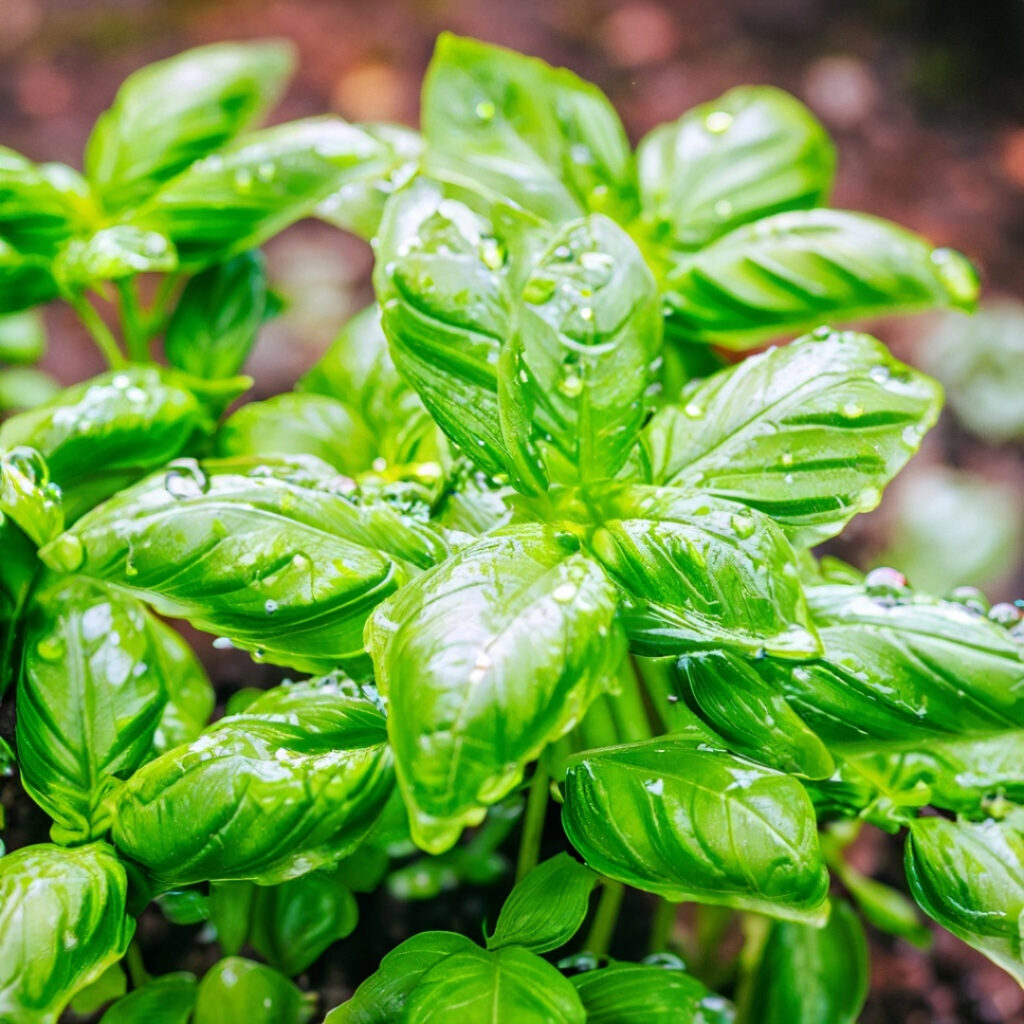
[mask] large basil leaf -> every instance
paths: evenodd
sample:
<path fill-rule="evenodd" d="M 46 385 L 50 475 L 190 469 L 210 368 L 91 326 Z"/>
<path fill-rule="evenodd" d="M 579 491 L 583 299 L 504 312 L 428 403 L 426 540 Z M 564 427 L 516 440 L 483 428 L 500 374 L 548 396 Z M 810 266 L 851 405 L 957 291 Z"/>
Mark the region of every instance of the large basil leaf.
<path fill-rule="evenodd" d="M 626 460 L 645 417 L 645 397 L 654 378 L 655 362 L 661 347 L 661 309 L 656 284 L 639 250 L 626 234 L 605 217 L 593 216 L 568 224 L 550 243 L 522 288 L 523 303 L 516 327 L 511 378 L 530 411 L 535 441 L 544 456 L 551 478 L 564 483 L 612 478 Z"/>
<path fill-rule="evenodd" d="M 670 310 L 671 331 L 688 339 L 739 349 L 753 347 L 766 337 L 810 327 L 823 321 L 940 306 L 971 310 L 976 302 L 979 281 L 965 257 L 949 249 L 934 249 L 921 238 L 888 222 L 862 214 L 822 209 L 780 213 L 737 229 L 676 264 L 665 277 L 665 298 Z"/>
<path fill-rule="evenodd" d="M 602 969 L 586 971 L 571 978 L 585 1008 L 587 1024 L 733 1024 L 733 1009 L 726 1000 L 710 992 L 701 981 L 679 970 L 667 969 L 659 966 L 640 964 L 614 963 Z"/>
<path fill-rule="evenodd" d="M 351 178 L 387 166 L 388 150 L 362 129 L 331 116 L 291 122 L 242 137 L 215 154 L 199 160 L 165 184 L 131 214 L 130 224 L 163 234 L 175 244 L 183 265 L 202 267 L 256 247 L 288 225 L 312 213 L 316 204 Z"/>
<path fill-rule="evenodd" d="M 750 986 L 749 1004 L 739 1018 L 746 1024 L 855 1024 L 868 994 L 868 949 L 863 927 L 847 903 L 835 902 L 826 926 L 820 928 L 792 922 L 774 922 Z"/>
<path fill-rule="evenodd" d="M 509 528 L 477 542 L 403 588 L 370 622 L 367 638 L 380 684 L 389 697 L 389 734 L 415 841 L 428 852 L 439 853 L 452 846 L 464 826 L 481 822 L 487 806 L 509 793 L 521 779 L 524 766 L 580 719 L 593 699 L 609 686 L 622 658 L 624 645 L 615 617 L 615 592 L 599 566 L 549 529 L 533 525 Z"/>
<path fill-rule="evenodd" d="M 186 169 L 196 159 L 212 152 L 262 116 L 276 101 L 292 69 L 294 58 L 290 45 L 274 41 L 223 43 L 193 49 L 143 68 L 129 76 L 120 87 L 112 107 L 99 118 L 86 147 L 86 172 L 102 195 L 105 205 L 114 211 L 135 205 L 155 190 L 160 183 Z"/>
<path fill-rule="evenodd" d="M 561 853 L 537 866 L 518 882 L 502 907 L 494 932 L 487 941 L 487 948 L 493 950 L 516 945 L 540 954 L 555 949 L 567 943 L 581 926 L 587 915 L 590 895 L 597 881 L 597 876 L 567 854 Z"/>
<path fill-rule="evenodd" d="M 38 546 L 45 545 L 63 530 L 63 496 L 59 487 L 50 481 L 48 466 L 35 449 L 19 445 L 8 451 L 0 451 L 0 513 L 7 516 Z"/>
<path fill-rule="evenodd" d="M 351 999 L 330 1011 L 323 1024 L 389 1024 L 401 1018 L 409 997 L 425 974 L 438 963 L 457 953 L 474 954 L 482 951 L 464 935 L 450 932 L 434 931 L 414 935 L 389 952 L 383 959 L 377 971 L 359 986 Z"/>
<path fill-rule="evenodd" d="M 395 590 L 408 573 L 397 560 L 425 567 L 444 556 L 446 546 L 432 530 L 403 517 L 379 501 L 358 505 L 342 492 L 351 484 L 317 461 L 241 460 L 198 462 L 183 460 L 139 483 L 92 511 L 45 550 L 50 564 L 134 591 L 164 614 L 187 618 L 198 628 L 223 635 L 260 658 L 310 671 L 329 670 L 346 662 L 358 667 L 362 660 L 364 620 L 375 605 Z"/>
<path fill-rule="evenodd" d="M 750 505 L 775 518 L 793 538 L 804 544 L 816 543 L 836 533 L 856 514 L 876 507 L 884 487 L 916 451 L 923 433 L 934 424 L 941 407 L 941 390 L 935 382 L 895 360 L 881 344 L 867 335 L 823 330 L 787 346 L 753 356 L 688 388 L 678 403 L 659 409 L 642 436 L 642 473 L 654 483 L 703 490 Z"/>
<path fill-rule="evenodd" d="M 373 703 L 356 694 L 350 683 L 328 679 L 272 689 L 252 703 L 244 713 L 223 718 L 187 747 L 175 748 L 141 768 L 109 800 L 114 843 L 170 887 L 207 880 L 249 879 L 269 884 L 299 876 L 347 855 L 363 840 L 384 807 L 393 779 L 383 717 Z M 168 830 L 168 820 L 181 823 Z"/>
<path fill-rule="evenodd" d="M 0 858 L 0 1018 L 11 1024 L 54 1024 L 73 994 L 93 981 L 124 955 L 134 930 L 134 921 L 125 914 L 127 883 L 125 873 L 110 847 L 101 842 L 69 849 L 46 844 L 25 847 Z"/>
<path fill-rule="evenodd" d="M 594 870 L 630 885 L 679 901 L 689 900 L 737 907 L 781 918 L 820 923 L 827 911 L 828 874 L 820 850 L 813 806 L 797 780 L 744 759 L 685 740 L 669 738 L 577 754 L 568 761 L 562 819 L 571 842 Z"/>
<path fill-rule="evenodd" d="M 835 170 L 835 150 L 826 131 L 805 106 L 789 94 L 769 86 L 736 87 L 717 99 L 694 108 L 672 123 L 658 126 L 643 139 L 637 150 L 637 169 L 643 213 L 655 237 L 682 249 L 697 248 L 749 221 L 784 210 L 813 208 L 826 202 Z"/>
<path fill-rule="evenodd" d="M 110 1007 L 100 1020 L 100 1024 L 188 1024 L 196 1001 L 196 980 L 193 974 L 181 972 L 161 975 L 129 993 Z"/>
<path fill-rule="evenodd" d="M 586 1013 L 573 985 L 551 965 L 537 955 L 519 947 L 514 946 L 489 953 L 479 949 L 453 953 L 425 972 L 406 1004 L 403 1020 L 410 1024 L 494 1024 L 514 1021 L 518 1024 L 585 1024 Z"/>
<path fill-rule="evenodd" d="M 779 527 L 765 515 L 732 502 L 670 488 L 635 487 L 611 490 L 604 500 L 608 518 L 594 534 L 591 545 L 625 596 L 622 618 L 633 649 L 644 655 L 658 656 L 723 646 L 754 652 L 770 652 L 785 657 L 807 656 L 819 650 L 799 580 L 793 551 Z"/>
<path fill-rule="evenodd" d="M 445 33 L 440 37 L 423 86 L 422 121 L 427 148 L 424 161 L 428 174 L 506 198 L 550 221 L 569 220 L 589 211 L 614 212 L 621 218 L 635 209 L 635 190 L 631 154 L 620 120 L 606 97 L 597 88 L 564 69 L 555 69 L 541 61 L 497 47 Z"/>
<path fill-rule="evenodd" d="M 21 253 L 0 237 L 0 315 L 26 309 L 56 297 L 58 293 L 57 285 L 49 270 L 49 260 L 41 256 Z"/>
<path fill-rule="evenodd" d="M 239 957 L 228 957 L 215 964 L 201 980 L 197 990 L 193 1024 L 224 1024 L 230 1020 L 249 1024 L 306 1024 L 314 1015 L 316 995 L 303 992 L 282 974 L 270 967 Z"/>
<path fill-rule="evenodd" d="M 1017 807 L 1005 821 L 990 820 L 976 825 L 937 817 L 919 818 L 913 822 L 907 843 L 905 864 L 911 891 L 925 912 L 949 931 L 990 958 L 1024 986 L 1024 815 L 1024 810 Z"/>

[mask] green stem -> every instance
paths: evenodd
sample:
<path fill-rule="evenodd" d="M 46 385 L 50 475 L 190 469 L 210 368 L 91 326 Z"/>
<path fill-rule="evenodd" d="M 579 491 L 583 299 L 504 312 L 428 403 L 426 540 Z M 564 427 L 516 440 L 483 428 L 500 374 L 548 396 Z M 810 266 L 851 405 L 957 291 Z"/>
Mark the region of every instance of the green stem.
<path fill-rule="evenodd" d="M 641 683 L 633 656 L 627 656 L 623 661 L 619 674 L 620 692 L 611 700 L 621 736 L 626 743 L 650 739 L 653 735 L 650 722 L 640 689 Z"/>
<path fill-rule="evenodd" d="M 140 948 L 137 939 L 133 939 L 126 952 L 124 960 L 134 989 L 143 986 L 150 980 L 150 976 L 144 965 Z"/>
<path fill-rule="evenodd" d="M 581 722 L 579 731 L 584 744 L 584 749 L 594 749 L 619 744 L 619 737 L 613 716 L 610 698 L 603 693 L 592 702 Z"/>
<path fill-rule="evenodd" d="M 605 878 L 603 882 L 603 889 L 595 916 L 583 948 L 596 956 L 604 956 L 608 951 L 616 927 L 625 887 L 621 883 Z"/>
<path fill-rule="evenodd" d="M 538 763 L 530 784 L 517 863 L 516 878 L 517 882 L 536 866 L 539 860 L 540 848 L 547 808 L 549 781 L 547 773 Z"/>
<path fill-rule="evenodd" d="M 649 953 L 653 954 L 668 951 L 671 945 L 672 933 L 678 909 L 678 905 L 662 897 L 658 897 L 653 916 L 649 942 Z"/>
<path fill-rule="evenodd" d="M 124 367 L 125 363 L 124 356 L 114 336 L 94 307 L 82 293 L 71 293 L 67 295 L 67 300 L 77 314 L 80 320 L 89 332 L 108 365 L 112 369 Z"/>
<path fill-rule="evenodd" d="M 135 278 L 123 278 L 115 281 L 120 301 L 120 308 L 122 327 L 130 359 L 134 362 L 147 362 L 149 357 L 147 338 L 145 337 L 137 290 L 137 283 Z"/>
<path fill-rule="evenodd" d="M 182 272 L 166 273 L 161 280 L 152 304 L 145 319 L 145 337 L 148 342 L 164 329 L 166 323 L 170 316 L 170 311 L 167 307 L 174 291 L 182 277 Z"/>

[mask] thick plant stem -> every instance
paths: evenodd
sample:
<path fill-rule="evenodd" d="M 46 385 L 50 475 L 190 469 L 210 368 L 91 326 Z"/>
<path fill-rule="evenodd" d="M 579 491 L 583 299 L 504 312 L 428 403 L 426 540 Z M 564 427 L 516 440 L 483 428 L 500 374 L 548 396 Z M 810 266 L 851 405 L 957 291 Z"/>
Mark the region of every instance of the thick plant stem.
<path fill-rule="evenodd" d="M 595 916 L 583 948 L 596 956 L 604 956 L 608 951 L 617 923 L 624 891 L 624 884 L 605 878 L 603 882 L 603 889 Z"/>
<path fill-rule="evenodd" d="M 150 980 L 150 976 L 144 965 L 138 941 L 133 938 L 126 952 L 124 960 L 130 978 L 134 988 L 138 988 L 144 985 Z"/>
<path fill-rule="evenodd" d="M 580 732 L 585 749 L 593 749 L 619 744 L 619 737 L 612 711 L 611 698 L 606 694 L 602 694 L 592 702 L 580 724 Z"/>
<path fill-rule="evenodd" d="M 627 654 L 619 673 L 620 693 L 612 699 L 614 711 L 621 735 L 624 742 L 634 742 L 652 738 L 653 733 L 641 691 L 642 684 L 634 658 Z"/>
<path fill-rule="evenodd" d="M 668 951 L 670 947 L 673 927 L 678 909 L 678 905 L 659 896 L 655 907 L 651 927 L 648 951 L 652 954 Z"/>
<path fill-rule="evenodd" d="M 530 784 L 517 862 L 516 881 L 520 880 L 538 864 L 548 798 L 549 779 L 546 771 L 538 763 Z"/>
<path fill-rule="evenodd" d="M 73 293 L 67 296 L 69 303 L 76 312 L 80 320 L 87 329 L 110 368 L 122 368 L 125 364 L 125 359 L 113 335 L 94 307 L 82 293 Z"/>
<path fill-rule="evenodd" d="M 149 355 L 136 288 L 135 279 L 124 278 L 115 281 L 119 297 L 122 328 L 129 356 L 134 363 L 147 361 Z"/>

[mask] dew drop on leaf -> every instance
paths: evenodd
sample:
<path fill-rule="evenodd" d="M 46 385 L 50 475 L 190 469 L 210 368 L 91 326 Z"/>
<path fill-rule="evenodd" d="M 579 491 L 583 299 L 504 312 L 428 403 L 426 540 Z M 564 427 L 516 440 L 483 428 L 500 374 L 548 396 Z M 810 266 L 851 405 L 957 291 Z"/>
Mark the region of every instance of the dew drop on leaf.
<path fill-rule="evenodd" d="M 906 577 L 896 569 L 889 567 L 879 567 L 869 572 L 865 578 L 865 586 L 868 594 L 873 597 L 890 597 L 899 596 L 901 592 L 907 585 Z"/>
<path fill-rule="evenodd" d="M 708 114 L 705 120 L 705 126 L 708 131 L 713 134 L 722 134 L 730 128 L 733 122 L 733 115 L 726 111 L 719 110 Z"/>

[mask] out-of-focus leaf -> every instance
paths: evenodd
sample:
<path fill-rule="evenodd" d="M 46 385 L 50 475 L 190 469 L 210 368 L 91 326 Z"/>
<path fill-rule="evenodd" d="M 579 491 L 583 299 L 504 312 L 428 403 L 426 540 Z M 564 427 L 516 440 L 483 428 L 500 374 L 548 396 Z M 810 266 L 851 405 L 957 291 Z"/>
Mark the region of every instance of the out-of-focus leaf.
<path fill-rule="evenodd" d="M 54 274 L 64 288 L 81 289 L 101 281 L 116 280 L 142 273 L 173 271 L 177 265 L 177 255 L 171 242 L 158 232 L 142 230 L 128 225 L 116 225 L 100 230 L 88 237 L 71 239 L 61 250 L 54 262 Z"/>
<path fill-rule="evenodd" d="M 303 992 L 281 973 L 270 967 L 239 957 L 228 957 L 215 964 L 201 980 L 197 989 L 193 1024 L 225 1024 L 230 1021 L 248 1024 L 305 1024 L 313 1019 L 316 995 Z"/>
<path fill-rule="evenodd" d="M 0 314 L 17 312 L 50 300 L 57 296 L 58 288 L 49 268 L 49 260 L 40 256 L 21 253 L 0 237 Z"/>
<path fill-rule="evenodd" d="M 100 1024 L 187 1024 L 195 1004 L 196 996 L 196 980 L 193 974 L 182 972 L 161 975 L 129 993 L 108 1009 L 101 1019 Z"/>
<path fill-rule="evenodd" d="M 114 963 L 94 981 L 79 991 L 72 1000 L 70 1006 L 73 1013 L 82 1016 L 90 1016 L 109 1003 L 125 994 L 127 987 L 127 978 L 120 964 Z"/>
<path fill-rule="evenodd" d="M 16 367 L 9 369 L 0 369 L 0 412 L 28 410 L 51 400 L 62 390 L 60 385 L 49 373 L 29 367 Z"/>
<path fill-rule="evenodd" d="M 38 311 L 26 311 L 0 316 L 0 362 L 18 364 L 36 362 L 43 354 L 46 347 L 45 327 Z"/>

